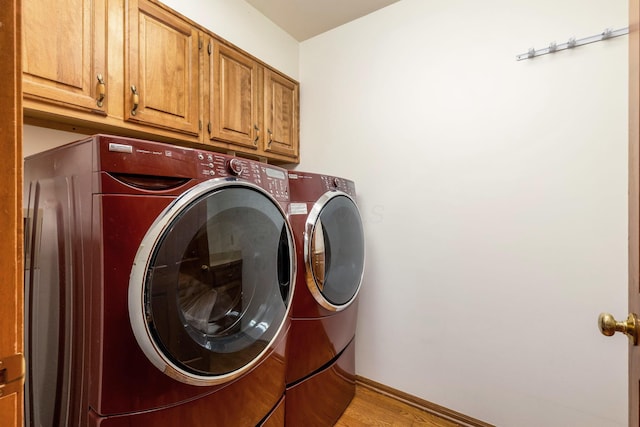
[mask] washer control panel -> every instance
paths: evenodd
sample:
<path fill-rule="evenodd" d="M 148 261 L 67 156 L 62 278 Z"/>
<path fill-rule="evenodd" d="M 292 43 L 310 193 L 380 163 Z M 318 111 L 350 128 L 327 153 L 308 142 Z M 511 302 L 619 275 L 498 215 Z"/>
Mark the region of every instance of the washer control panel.
<path fill-rule="evenodd" d="M 247 159 L 212 152 L 198 151 L 196 155 L 199 176 L 209 178 L 237 178 L 245 180 L 258 185 L 272 195 L 276 200 L 283 201 L 289 201 L 289 185 L 286 171 L 278 167 Z"/>
<path fill-rule="evenodd" d="M 96 135 L 89 138 L 98 142 L 97 168 L 103 172 L 141 176 L 156 177 L 161 174 L 163 178 L 196 179 L 200 181 L 217 178 L 232 178 L 253 183 L 266 191 L 279 201 L 289 202 L 290 196 L 290 187 L 287 171 L 279 167 L 252 160 L 195 148 L 182 147 L 164 143 L 107 135 Z M 80 144 L 88 141 L 88 139 L 75 143 Z"/>

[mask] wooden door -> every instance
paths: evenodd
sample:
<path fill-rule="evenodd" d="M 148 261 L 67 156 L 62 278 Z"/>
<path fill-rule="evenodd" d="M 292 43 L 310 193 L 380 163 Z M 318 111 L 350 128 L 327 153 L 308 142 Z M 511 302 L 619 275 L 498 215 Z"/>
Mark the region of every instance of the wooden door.
<path fill-rule="evenodd" d="M 256 149 L 263 133 L 259 117 L 259 64 L 253 59 L 239 51 L 217 42 L 213 42 L 208 46 L 212 46 L 210 58 L 210 99 L 209 112 L 210 116 L 209 127 L 210 139 L 226 142 L 236 145 Z"/>
<path fill-rule="evenodd" d="M 199 34 L 196 28 L 158 5 L 147 0 L 129 0 L 125 26 L 125 120 L 175 131 L 196 137 L 200 134 L 199 67 Z"/>
<path fill-rule="evenodd" d="M 0 371 L 5 379 L 11 381 L 4 385 L 0 385 L 0 426 L 23 426 L 23 393 L 22 389 L 24 368 L 23 349 L 23 327 L 22 242 L 22 117 L 21 8 L 21 0 L 8 0 L 3 2 L 0 12 L 0 75 L 2 79 L 0 86 L 0 139 L 3 149 L 3 154 L 0 158 L 0 207 L 0 233 L 3 237 L 0 241 L 0 253 L 4 254 L 0 259 L 0 299 L 2 306 L 0 313 L 0 358 L 4 363 L 0 366 Z"/>
<path fill-rule="evenodd" d="M 297 158 L 299 142 L 299 120 L 298 115 L 299 87 L 297 83 L 265 68 L 264 77 L 264 125 L 266 134 L 263 140 L 263 151 L 275 153 Z"/>
<path fill-rule="evenodd" d="M 106 54 L 106 0 L 23 0 L 23 20 L 24 24 L 22 50 L 24 81 L 23 87 L 25 98 L 30 101 L 43 101 L 47 103 L 106 115 L 105 87 L 107 83 Z"/>
<path fill-rule="evenodd" d="M 640 20 L 640 0 L 629 0 L 629 150 L 629 302 L 629 312 L 640 316 L 640 148 L 640 34 L 639 30 Z M 629 426 L 640 426 L 640 347 L 629 344 Z"/>

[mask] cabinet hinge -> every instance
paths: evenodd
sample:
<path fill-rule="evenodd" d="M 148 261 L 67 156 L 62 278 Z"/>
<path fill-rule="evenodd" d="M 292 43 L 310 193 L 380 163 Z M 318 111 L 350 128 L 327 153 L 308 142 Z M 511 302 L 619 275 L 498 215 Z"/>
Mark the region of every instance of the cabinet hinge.
<path fill-rule="evenodd" d="M 198 49 L 201 50 L 203 46 L 203 42 L 202 38 L 199 38 L 198 43 Z"/>
<path fill-rule="evenodd" d="M 212 53 L 212 44 L 211 40 L 208 44 L 208 54 L 211 55 Z"/>
<path fill-rule="evenodd" d="M 0 396 L 8 395 L 16 392 L 22 389 L 24 381 L 25 371 L 25 361 L 23 355 L 18 353 L 5 358 L 0 359 Z"/>
<path fill-rule="evenodd" d="M 203 129 L 203 125 L 202 120 L 199 120 L 199 130 L 201 131 Z"/>

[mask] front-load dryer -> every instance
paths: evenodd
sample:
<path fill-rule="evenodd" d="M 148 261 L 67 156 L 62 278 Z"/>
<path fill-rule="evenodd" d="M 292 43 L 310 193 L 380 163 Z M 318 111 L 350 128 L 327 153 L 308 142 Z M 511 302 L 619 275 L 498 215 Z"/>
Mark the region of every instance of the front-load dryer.
<path fill-rule="evenodd" d="M 288 337 L 287 356 L 286 425 L 331 426 L 347 407 L 355 392 L 355 338 L 358 295 L 363 277 L 365 255 L 363 223 L 355 200 L 355 184 L 352 180 L 331 176 L 291 170 L 289 177 L 291 200 L 289 207 L 289 219 L 295 236 L 298 262 L 296 286 L 291 309 L 292 319 Z"/>
<path fill-rule="evenodd" d="M 284 419 L 285 351 L 295 271 L 294 239 L 286 217 L 289 193 L 286 171 L 277 167 L 207 151 L 147 141 L 100 135 L 29 157 L 25 161 L 25 279 L 26 289 L 25 330 L 27 369 L 26 390 L 26 422 L 30 426 L 173 427 L 282 425 Z"/>

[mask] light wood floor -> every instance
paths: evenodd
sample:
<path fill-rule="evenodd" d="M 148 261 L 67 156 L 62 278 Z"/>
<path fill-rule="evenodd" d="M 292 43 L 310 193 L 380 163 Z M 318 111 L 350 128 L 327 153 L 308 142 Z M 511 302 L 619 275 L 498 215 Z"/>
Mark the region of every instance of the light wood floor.
<path fill-rule="evenodd" d="M 336 424 L 337 427 L 385 426 L 416 426 L 439 427 L 456 427 L 460 425 L 446 420 L 387 396 L 358 385 L 355 396 L 348 408 Z"/>

